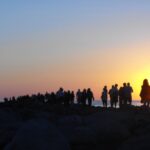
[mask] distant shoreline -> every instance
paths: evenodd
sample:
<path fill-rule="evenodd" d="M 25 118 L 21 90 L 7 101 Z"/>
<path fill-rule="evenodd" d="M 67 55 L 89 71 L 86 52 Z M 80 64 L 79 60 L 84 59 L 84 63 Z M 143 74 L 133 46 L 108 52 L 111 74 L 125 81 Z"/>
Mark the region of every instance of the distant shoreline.
<path fill-rule="evenodd" d="M 101 106 L 102 108 L 103 105 L 101 100 L 95 100 L 92 105 L 93 106 L 97 107 Z M 133 100 L 132 103 L 133 106 L 142 106 L 142 104 L 140 100 Z M 108 101 L 108 107 L 110 107 L 110 101 Z M 119 103 L 118 102 L 117 107 L 119 107 Z"/>
<path fill-rule="evenodd" d="M 101 106 L 102 108 L 103 105 L 101 100 L 95 100 L 94 102 L 93 100 L 92 106 L 99 107 L 97 106 Z M 133 100 L 132 103 L 132 105 L 137 106 L 141 106 L 143 104 L 139 101 L 141 100 Z M 0 103 L 3 103 L 5 101 L 1 99 L 0 98 Z M 108 100 L 108 107 L 110 107 L 110 100 Z M 76 99 L 75 102 L 76 104 Z M 119 107 L 119 106 L 118 105 L 118 107 Z"/>

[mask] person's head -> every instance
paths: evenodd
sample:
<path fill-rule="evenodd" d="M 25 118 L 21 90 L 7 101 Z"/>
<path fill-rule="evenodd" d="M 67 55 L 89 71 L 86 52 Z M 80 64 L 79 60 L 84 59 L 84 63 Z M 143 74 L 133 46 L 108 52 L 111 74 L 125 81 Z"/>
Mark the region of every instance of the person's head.
<path fill-rule="evenodd" d="M 147 79 L 144 79 L 143 84 L 145 86 L 149 86 L 149 83 Z"/>
<path fill-rule="evenodd" d="M 123 83 L 123 86 L 126 87 L 126 83 Z"/>
<path fill-rule="evenodd" d="M 104 89 L 107 89 L 107 86 L 104 86 Z"/>
<path fill-rule="evenodd" d="M 60 91 L 63 91 L 63 89 L 64 88 L 60 87 Z"/>
<path fill-rule="evenodd" d="M 115 84 L 116 89 L 118 86 L 118 84 Z"/>
<path fill-rule="evenodd" d="M 69 89 L 67 93 L 70 94 L 71 93 Z"/>
<path fill-rule="evenodd" d="M 130 83 L 127 83 L 127 86 L 130 86 Z"/>
<path fill-rule="evenodd" d="M 88 87 L 87 91 L 91 91 L 90 87 L 89 89 Z"/>
<path fill-rule="evenodd" d="M 86 89 L 83 89 L 83 92 L 86 92 Z"/>

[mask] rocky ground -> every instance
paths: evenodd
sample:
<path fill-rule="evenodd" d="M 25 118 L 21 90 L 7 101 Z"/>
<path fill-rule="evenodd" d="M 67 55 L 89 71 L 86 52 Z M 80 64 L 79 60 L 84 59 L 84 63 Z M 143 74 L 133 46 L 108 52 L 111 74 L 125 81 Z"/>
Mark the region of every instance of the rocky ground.
<path fill-rule="evenodd" d="M 64 108 L 64 106 L 53 106 L 43 105 L 33 106 L 31 105 L 27 107 L 21 106 L 14 106 L 0 105 L 0 149 L 9 150 L 105 150 L 109 149 L 114 150 L 141 150 L 150 149 L 150 110 L 139 107 L 130 107 L 122 109 L 112 109 L 110 108 L 106 109 L 98 107 L 97 108 L 93 107 L 83 107 L 74 105 L 69 108 Z"/>

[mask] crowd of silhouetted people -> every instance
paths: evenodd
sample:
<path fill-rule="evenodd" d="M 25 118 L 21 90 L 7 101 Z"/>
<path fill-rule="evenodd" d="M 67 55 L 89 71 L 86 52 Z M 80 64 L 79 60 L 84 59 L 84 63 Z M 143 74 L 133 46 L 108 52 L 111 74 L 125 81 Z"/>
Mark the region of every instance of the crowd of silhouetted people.
<path fill-rule="evenodd" d="M 37 93 L 39 94 L 34 94 L 30 96 L 28 95 L 16 97 L 6 98 L 4 98 L 4 103 L 9 104 L 23 104 L 21 105 L 39 104 L 62 105 L 63 105 L 66 107 L 68 107 L 76 103 L 77 104 L 83 106 L 92 106 L 92 102 L 94 101 L 94 95 L 91 89 L 90 88 L 81 90 L 79 88 L 75 94 L 74 91 L 69 91 L 71 90 L 66 91 L 62 88 L 61 87 L 58 91 L 49 93 L 47 91 L 45 94 Z M 130 84 L 131 83 L 123 83 L 123 87 L 122 85 L 119 89 L 118 84 L 111 85 L 113 86 L 108 90 L 106 85 L 105 87 L 103 88 L 100 100 L 101 99 L 103 106 L 103 107 L 107 108 L 108 106 L 108 98 L 110 101 L 110 107 L 115 108 L 119 106 L 121 108 L 125 106 L 132 105 L 132 97 L 133 89 Z M 142 102 L 144 106 L 149 107 L 150 105 L 150 86 L 147 79 L 146 78 L 143 82 L 142 88 L 140 94 L 141 100 L 141 104 Z"/>
<path fill-rule="evenodd" d="M 62 88 L 61 87 L 58 91 L 49 93 L 47 92 L 44 94 L 42 94 L 40 93 L 29 96 L 30 95 L 20 96 L 18 97 L 4 98 L 4 102 L 7 104 L 21 104 L 25 106 L 25 105 L 36 104 L 48 104 L 52 105 L 56 104 L 57 105 L 62 104 L 67 107 L 73 104 L 75 104 L 75 96 L 77 100 L 77 104 L 79 104 L 83 106 L 92 106 L 92 102 L 94 99 L 93 93 L 90 88 L 86 89 L 85 89 L 82 91 L 79 89 L 75 95 L 74 92 L 75 91 L 69 91 L 71 90 L 66 91 Z"/>
<path fill-rule="evenodd" d="M 94 96 L 93 93 L 89 87 L 87 90 L 85 89 L 82 91 L 81 92 L 79 88 L 76 94 L 77 102 L 79 104 L 81 104 L 85 106 L 87 103 L 88 106 L 92 106 L 92 101 L 94 100 Z"/>
<path fill-rule="evenodd" d="M 39 94 L 34 94 L 30 96 L 28 95 L 16 97 L 6 98 L 4 98 L 4 102 L 7 104 L 18 104 L 23 105 L 38 104 L 48 104 L 52 105 L 55 104 L 57 105 L 62 104 L 67 107 L 73 104 L 75 104 L 75 96 L 77 100 L 77 102 L 76 103 L 83 106 L 92 106 L 92 102 L 94 99 L 93 93 L 90 88 L 86 89 L 85 89 L 82 91 L 79 89 L 75 95 L 74 92 L 75 91 L 69 91 L 71 90 L 66 91 L 62 88 L 61 87 L 58 91 L 49 93 L 47 91 L 45 94 L 37 93 Z"/>
<path fill-rule="evenodd" d="M 131 105 L 132 103 L 132 94 L 133 90 L 131 86 L 130 87 L 130 83 L 123 83 L 123 86 L 119 88 L 118 89 L 118 84 L 112 85 L 111 89 L 108 92 L 107 87 L 108 86 L 104 86 L 101 97 L 103 104 L 104 107 L 107 107 L 108 103 L 108 95 L 109 93 L 110 101 L 110 106 L 116 108 L 118 103 L 119 103 L 119 107 L 121 108 L 122 106 Z"/>
<path fill-rule="evenodd" d="M 47 91 L 45 94 L 37 93 L 39 94 L 34 94 L 30 96 L 28 95 L 22 96 L 16 97 L 18 98 L 13 97 L 9 98 L 4 98 L 4 102 L 8 104 L 20 104 L 25 105 L 36 104 L 34 105 L 39 104 L 51 104 L 49 105 L 58 104 L 63 104 L 64 106 L 68 106 L 72 104 L 74 104 L 75 96 L 73 91 L 64 91 L 63 88 L 60 88 L 56 93 L 54 92 L 48 93 Z"/>

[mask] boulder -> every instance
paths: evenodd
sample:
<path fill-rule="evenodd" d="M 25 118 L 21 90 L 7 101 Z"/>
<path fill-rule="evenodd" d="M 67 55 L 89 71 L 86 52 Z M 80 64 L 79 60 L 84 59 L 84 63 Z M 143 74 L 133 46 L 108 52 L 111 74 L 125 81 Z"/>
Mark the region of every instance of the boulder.
<path fill-rule="evenodd" d="M 21 122 L 16 122 L 14 123 L 8 123 L 10 124 L 6 123 L 0 124 L 0 149 L 3 149 L 7 144 L 11 142 L 19 128 L 21 127 L 23 123 Z"/>
<path fill-rule="evenodd" d="M 10 109 L 4 109 L 0 110 L 0 124 L 8 124 L 17 122 L 21 120 L 21 117 L 15 113 L 15 112 Z"/>
<path fill-rule="evenodd" d="M 58 118 L 57 125 L 60 126 L 81 126 L 83 124 L 83 120 L 82 117 L 81 117 L 77 115 L 73 115 L 69 116 L 65 116 L 59 119 Z"/>
<path fill-rule="evenodd" d="M 51 124 L 48 121 L 44 120 L 33 120 L 28 122 L 27 122 L 17 133 L 10 144 L 6 146 L 7 147 L 3 150 L 70 150 L 69 145 L 64 136 Z"/>
<path fill-rule="evenodd" d="M 96 144 L 96 136 L 94 132 L 89 128 L 84 126 L 80 127 L 77 127 L 74 131 L 74 135 L 73 133 L 71 137 L 70 141 L 71 139 L 71 144 L 76 145 L 84 145 L 89 146 L 87 145 L 92 145 Z"/>
<path fill-rule="evenodd" d="M 132 138 L 122 144 L 122 146 L 118 149 L 121 150 L 146 150 L 150 149 L 150 144 L 149 139 L 150 141 L 150 135 L 144 135 L 146 136 L 142 135 L 144 136 L 140 136 Z"/>
<path fill-rule="evenodd" d="M 76 128 L 81 127 L 83 124 L 83 120 L 80 116 L 74 115 L 70 116 L 65 116 L 61 118 L 58 119 L 56 123 L 57 126 L 62 133 L 63 133 L 70 143 L 71 143 L 72 136 L 76 134 Z"/>
<path fill-rule="evenodd" d="M 122 141 L 130 136 L 130 132 L 131 122 L 130 116 L 127 115 L 129 114 L 113 113 L 109 112 L 104 112 L 102 113 L 97 113 L 93 115 L 89 116 L 85 118 L 85 122 L 86 126 L 90 128 L 97 136 L 97 140 L 101 142 L 102 143 L 106 142 L 107 143 L 109 142 L 114 143 L 118 143 L 116 142 Z"/>

